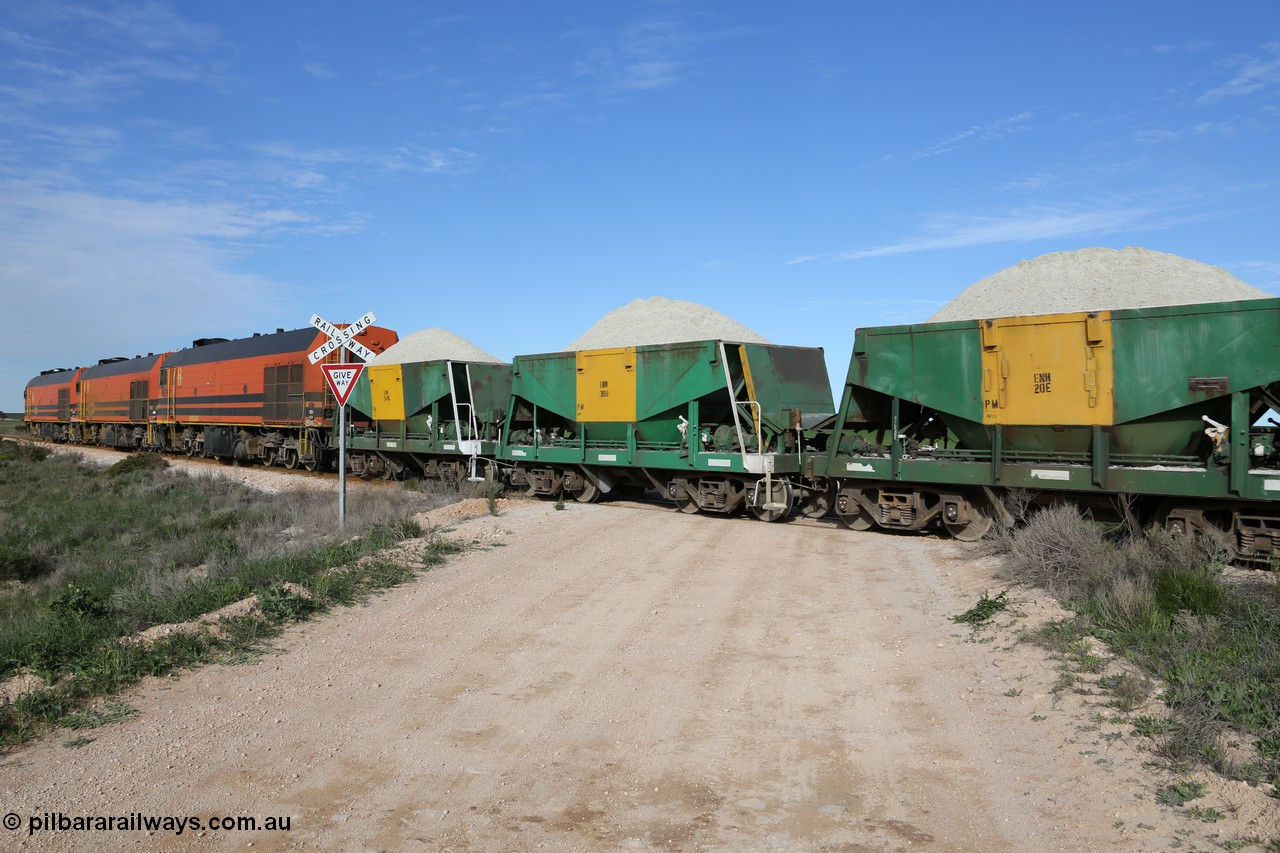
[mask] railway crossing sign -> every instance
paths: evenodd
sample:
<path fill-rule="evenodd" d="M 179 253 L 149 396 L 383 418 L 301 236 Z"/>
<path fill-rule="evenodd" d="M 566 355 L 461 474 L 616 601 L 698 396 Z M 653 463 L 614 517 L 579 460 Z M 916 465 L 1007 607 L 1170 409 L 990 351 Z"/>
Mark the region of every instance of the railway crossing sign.
<path fill-rule="evenodd" d="M 359 363 L 351 364 L 327 364 L 321 365 L 326 380 L 339 406 L 344 408 L 358 378 L 363 371 L 364 365 Z"/>
<path fill-rule="evenodd" d="M 356 336 L 374 323 L 376 319 L 372 312 L 368 312 L 355 322 L 340 330 L 316 314 L 311 315 L 310 324 L 328 336 L 329 340 L 313 351 L 308 356 L 310 363 L 315 364 L 340 348 L 344 348 L 349 352 L 367 362 L 376 354 L 355 340 Z"/>
<path fill-rule="evenodd" d="M 338 426 L 336 435 L 339 453 L 338 462 L 339 484 L 339 528 L 345 527 L 346 501 L 346 403 L 363 368 L 364 364 L 354 363 L 350 364 L 321 364 L 326 381 L 338 404 Z M 340 330 L 317 314 L 311 315 L 310 324 L 328 336 L 328 340 L 309 354 L 309 362 L 314 365 L 336 351 L 345 350 L 366 362 L 370 361 L 376 354 L 355 340 L 356 336 L 372 325 L 376 319 L 372 312 L 368 312 L 355 322 Z M 339 359 L 344 361 L 346 356 L 340 353 Z"/>

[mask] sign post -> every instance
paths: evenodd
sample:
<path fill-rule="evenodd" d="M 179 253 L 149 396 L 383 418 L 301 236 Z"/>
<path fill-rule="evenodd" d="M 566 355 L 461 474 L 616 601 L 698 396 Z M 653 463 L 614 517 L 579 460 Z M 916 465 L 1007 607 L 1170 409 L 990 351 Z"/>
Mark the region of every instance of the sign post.
<path fill-rule="evenodd" d="M 345 528 L 346 466 L 346 425 L 345 412 L 347 400 L 365 364 L 359 363 L 321 364 L 326 381 L 338 404 L 339 484 L 339 528 Z M 355 336 L 374 323 L 376 319 L 372 312 L 368 312 L 357 321 L 340 330 L 317 315 L 312 315 L 310 324 L 327 335 L 329 339 L 307 356 L 313 365 L 337 350 L 345 351 L 339 357 L 345 361 L 345 353 L 352 353 L 367 362 L 374 357 L 374 353 L 355 340 Z"/>

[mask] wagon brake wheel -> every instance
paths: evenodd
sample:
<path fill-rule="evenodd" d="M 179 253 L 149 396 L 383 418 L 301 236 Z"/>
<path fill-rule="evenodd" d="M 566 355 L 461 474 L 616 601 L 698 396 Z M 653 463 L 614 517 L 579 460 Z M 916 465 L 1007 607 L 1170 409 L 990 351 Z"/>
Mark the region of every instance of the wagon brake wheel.
<path fill-rule="evenodd" d="M 749 487 L 754 490 L 759 498 L 759 502 L 751 507 L 752 513 L 757 519 L 768 522 L 776 522 L 786 517 L 790 512 L 792 506 L 793 492 L 790 482 L 785 479 L 775 479 L 768 482 L 762 480 Z"/>

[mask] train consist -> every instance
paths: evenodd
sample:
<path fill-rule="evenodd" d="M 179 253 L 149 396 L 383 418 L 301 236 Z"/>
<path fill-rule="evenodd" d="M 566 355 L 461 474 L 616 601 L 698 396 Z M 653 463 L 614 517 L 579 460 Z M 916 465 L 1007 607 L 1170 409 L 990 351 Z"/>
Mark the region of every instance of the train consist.
<path fill-rule="evenodd" d="M 128 450 L 163 451 L 317 470 L 330 464 L 337 450 L 334 401 L 318 364 L 309 364 L 308 355 L 328 339 L 313 327 L 236 339 L 211 338 L 196 340 L 190 348 L 160 354 L 106 359 L 88 368 L 48 370 L 29 382 L 24 393 L 25 419 L 31 434 L 60 442 L 101 445 Z M 398 340 L 394 331 L 371 325 L 355 337 L 371 351 L 380 352 Z"/>
<path fill-rule="evenodd" d="M 813 518 L 832 513 L 851 529 L 945 529 L 959 539 L 976 539 L 997 523 L 1010 524 L 1003 497 L 1013 488 L 1042 500 L 1075 500 L 1103 507 L 1118 499 L 1168 529 L 1212 537 L 1241 561 L 1267 564 L 1280 552 L 1280 457 L 1275 424 L 1257 425 L 1270 409 L 1280 410 L 1280 298 L 858 329 L 839 406 L 832 400 L 821 349 L 711 340 L 517 356 L 510 365 L 446 359 L 369 367 L 352 393 L 353 422 L 346 440 L 353 470 L 364 475 L 492 479 L 537 495 L 587 502 L 656 488 L 683 512 L 731 513 L 744 510 L 767 522 L 785 519 L 794 509 Z M 332 445 L 322 391 L 265 391 L 293 378 L 309 343 L 301 343 L 285 357 L 255 363 L 262 380 L 203 396 L 174 396 L 173 368 L 188 371 L 204 347 L 37 378 L 27 388 L 27 417 L 33 432 L 60 440 L 309 465 Z M 115 390 L 110 400 L 94 396 L 108 375 Z M 373 329 L 385 346 L 395 333 Z"/>

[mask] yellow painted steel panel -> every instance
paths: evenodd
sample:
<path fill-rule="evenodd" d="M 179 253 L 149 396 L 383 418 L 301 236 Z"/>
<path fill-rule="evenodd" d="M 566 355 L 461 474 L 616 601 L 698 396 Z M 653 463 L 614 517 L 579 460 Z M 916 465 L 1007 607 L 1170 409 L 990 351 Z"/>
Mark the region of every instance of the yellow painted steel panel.
<path fill-rule="evenodd" d="M 982 320 L 983 422 L 995 425 L 1108 425 L 1114 424 L 1113 350 L 1109 311 Z"/>
<path fill-rule="evenodd" d="M 404 420 L 405 414 L 402 370 L 400 364 L 367 366 L 369 377 L 372 400 L 373 416 L 375 420 Z"/>
<path fill-rule="evenodd" d="M 576 357 L 576 402 L 577 420 L 581 422 L 631 422 L 636 420 L 636 351 L 634 347 L 578 351 Z"/>

